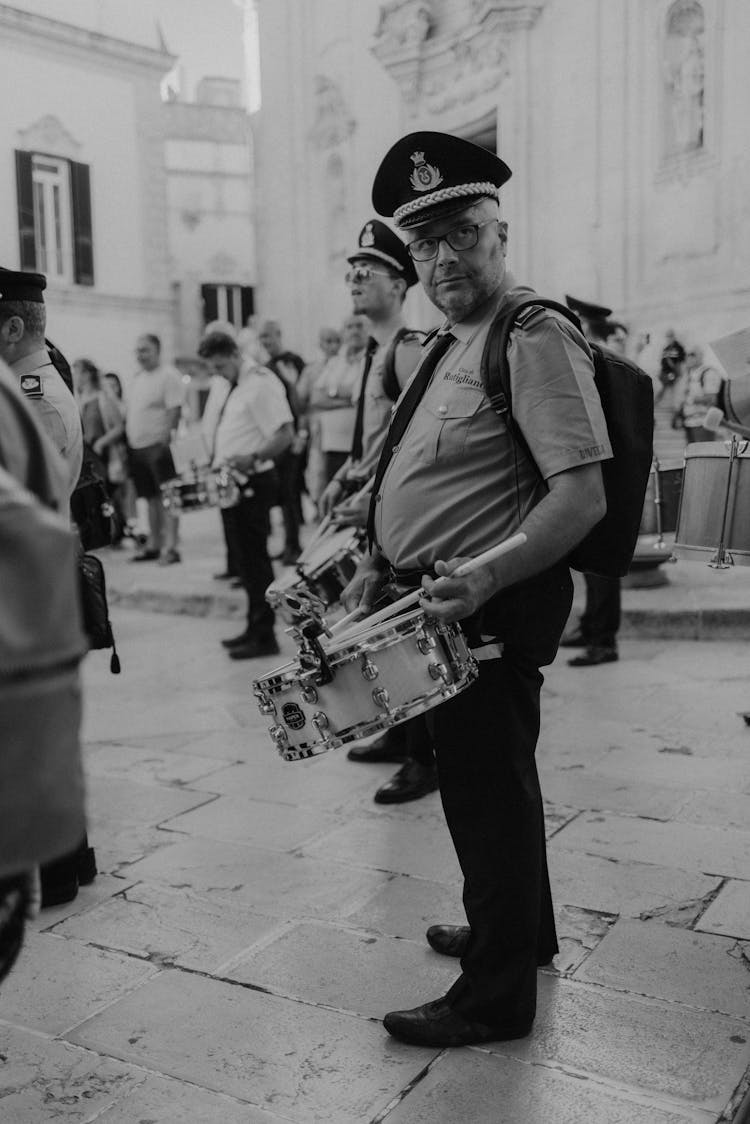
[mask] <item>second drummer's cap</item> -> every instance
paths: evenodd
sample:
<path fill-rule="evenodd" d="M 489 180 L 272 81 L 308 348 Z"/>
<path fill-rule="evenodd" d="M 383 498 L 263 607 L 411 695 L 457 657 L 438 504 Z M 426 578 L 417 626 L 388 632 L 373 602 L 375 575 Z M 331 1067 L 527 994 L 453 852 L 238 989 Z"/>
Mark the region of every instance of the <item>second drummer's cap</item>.
<path fill-rule="evenodd" d="M 582 318 L 592 321 L 603 321 L 608 319 L 612 314 L 612 309 L 592 303 L 584 301 L 566 294 L 565 301 L 568 308 Z"/>
<path fill-rule="evenodd" d="M 486 149 L 453 135 L 429 131 L 410 133 L 395 143 L 383 159 L 375 177 L 372 194 L 373 205 L 378 213 L 386 217 L 392 217 L 399 228 L 405 229 L 456 213 L 482 198 L 498 198 L 500 188 L 511 176 L 511 171 L 503 161 Z"/>
<path fill-rule="evenodd" d="M 0 302 L 13 301 L 25 301 L 35 303 L 44 303 L 43 291 L 46 287 L 46 277 L 42 274 L 24 271 L 12 271 L 0 266 Z"/>
<path fill-rule="evenodd" d="M 417 275 L 411 258 L 404 243 L 392 229 L 378 219 L 372 219 L 363 226 L 358 237 L 358 248 L 346 258 L 350 263 L 361 258 L 377 260 L 388 264 L 399 276 L 403 277 L 409 287 L 417 282 Z"/>

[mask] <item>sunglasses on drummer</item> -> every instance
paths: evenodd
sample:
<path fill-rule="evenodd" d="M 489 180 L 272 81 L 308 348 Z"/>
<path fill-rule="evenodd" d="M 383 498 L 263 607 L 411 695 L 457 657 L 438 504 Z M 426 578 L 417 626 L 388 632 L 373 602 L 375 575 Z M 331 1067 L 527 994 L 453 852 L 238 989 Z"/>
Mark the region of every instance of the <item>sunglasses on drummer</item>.
<path fill-rule="evenodd" d="M 381 270 L 375 269 L 369 266 L 359 266 L 353 268 L 346 273 L 344 279 L 347 284 L 365 283 L 371 280 L 375 276 L 381 276 L 390 277 L 391 275 L 385 270 Z"/>
<path fill-rule="evenodd" d="M 498 218 L 492 218 L 481 223 L 465 224 L 455 228 L 440 236 L 428 237 L 417 239 L 407 245 L 407 250 L 414 261 L 425 262 L 436 258 L 440 244 L 444 240 L 454 251 L 464 251 L 474 248 L 477 244 L 479 237 L 479 229 L 494 222 L 499 222 Z"/>

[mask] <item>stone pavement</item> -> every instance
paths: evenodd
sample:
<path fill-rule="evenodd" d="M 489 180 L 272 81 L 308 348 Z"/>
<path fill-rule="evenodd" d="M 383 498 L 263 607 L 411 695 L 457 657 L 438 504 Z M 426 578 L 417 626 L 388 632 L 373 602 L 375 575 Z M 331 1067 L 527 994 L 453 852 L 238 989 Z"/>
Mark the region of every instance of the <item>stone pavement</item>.
<path fill-rule="evenodd" d="M 44 1124 L 48 1121 L 113 1124 L 691 1124 L 744 1119 L 750 1044 L 750 732 L 736 714 L 750 703 L 745 642 L 623 640 L 620 663 L 576 672 L 561 658 L 548 670 L 539 758 L 546 803 L 552 881 L 562 946 L 553 970 L 541 970 L 538 1019 L 529 1039 L 454 1051 L 413 1048 L 390 1040 L 379 1023 L 385 1011 L 439 996 L 455 977 L 457 964 L 430 951 L 422 934 L 430 922 L 462 922 L 461 879 L 436 794 L 404 807 L 379 807 L 370 798 L 393 767 L 354 765 L 341 749 L 307 762 L 285 763 L 276 756 L 250 693 L 250 680 L 268 669 L 266 661 L 230 662 L 218 643 L 234 626 L 225 620 L 117 608 L 112 612 L 124 673 L 112 678 L 105 653 L 92 653 L 86 660 L 86 754 L 91 830 L 102 873 L 71 905 L 40 914 L 14 971 L 0 989 L 0 1119 L 5 1124 Z M 132 567 L 177 590 L 189 567 Z"/>

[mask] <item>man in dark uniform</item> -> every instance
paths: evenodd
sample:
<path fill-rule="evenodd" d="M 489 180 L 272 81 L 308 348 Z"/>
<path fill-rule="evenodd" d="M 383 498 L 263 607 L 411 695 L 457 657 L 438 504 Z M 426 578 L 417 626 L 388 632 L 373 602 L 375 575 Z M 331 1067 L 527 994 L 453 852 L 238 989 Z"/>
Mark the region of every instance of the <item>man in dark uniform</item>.
<path fill-rule="evenodd" d="M 411 376 L 422 354 L 422 335 L 405 327 L 403 305 L 407 290 L 418 281 L 414 265 L 401 238 L 383 222 L 373 218 L 360 229 L 357 247 L 347 259 L 351 267 L 346 276 L 355 312 L 364 314 L 370 319 L 370 339 L 358 404 L 356 425 L 351 454 L 330 483 L 321 500 L 323 512 L 333 509 L 339 523 L 365 526 L 370 499 L 333 507 L 346 496 L 359 491 L 375 472 L 386 435 L 394 403 Z M 375 791 L 374 802 L 386 804 L 410 802 L 437 790 L 438 782 L 433 750 L 423 716 L 388 731 L 369 745 L 355 745 L 348 751 L 348 759 L 362 763 L 391 762 L 399 764 L 397 772 Z"/>
<path fill-rule="evenodd" d="M 561 648 L 584 648 L 581 654 L 570 659 L 567 664 L 572 667 L 587 667 L 616 661 L 618 657 L 617 640 L 621 617 L 621 582 L 619 577 L 607 577 L 585 572 L 586 604 L 577 629 L 561 640 Z M 565 300 L 568 307 L 578 315 L 586 338 L 601 345 L 606 345 L 612 329 L 608 319 L 612 314 L 612 310 L 604 306 L 581 300 L 566 294 Z"/>
<path fill-rule="evenodd" d="M 370 524 L 376 545 L 344 592 L 347 608 L 368 611 L 389 577 L 406 582 L 420 574 L 429 613 L 442 621 L 461 621 L 479 663 L 479 677 L 466 689 L 431 712 L 442 802 L 463 873 L 468 928 L 437 926 L 428 931 L 433 948 L 461 957 L 462 974 L 445 996 L 409 1011 L 390 1012 L 383 1022 L 393 1036 L 411 1043 L 441 1047 L 520 1037 L 529 1033 L 536 1010 L 536 964 L 550 960 L 558 949 L 547 869 L 542 802 L 534 756 L 540 717 L 541 667 L 552 661 L 570 608 L 573 588 L 565 557 L 606 511 L 600 463 L 612 454 L 596 388 L 589 345 L 573 326 L 542 310 L 531 312 L 513 331 L 508 354 L 514 414 L 541 474 L 514 443 L 483 392 L 479 361 L 494 316 L 529 296 L 529 290 L 518 286 L 506 268 L 507 225 L 500 218 L 499 189 L 512 174 L 502 161 L 482 148 L 446 134 L 423 132 L 400 139 L 384 158 L 374 182 L 373 203 L 380 214 L 393 217 L 403 232 L 425 292 L 446 318 L 397 407 L 374 480 Z M 460 578 L 452 576 L 459 565 L 519 531 L 526 534 L 525 546 Z"/>

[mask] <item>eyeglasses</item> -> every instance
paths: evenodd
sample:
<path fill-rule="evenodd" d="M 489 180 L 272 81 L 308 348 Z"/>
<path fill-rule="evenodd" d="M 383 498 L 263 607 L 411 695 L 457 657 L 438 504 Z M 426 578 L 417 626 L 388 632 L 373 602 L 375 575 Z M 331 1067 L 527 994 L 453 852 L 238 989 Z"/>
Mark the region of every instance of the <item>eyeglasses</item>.
<path fill-rule="evenodd" d="M 385 270 L 378 270 L 368 266 L 359 266 L 352 269 L 346 273 L 344 279 L 347 284 L 364 283 L 370 281 L 375 276 L 390 276 Z"/>
<path fill-rule="evenodd" d="M 418 239 L 408 244 L 407 249 L 413 260 L 423 262 L 436 258 L 439 250 L 440 242 L 445 241 L 454 251 L 466 251 L 477 245 L 479 234 L 479 229 L 494 222 L 500 222 L 496 217 L 481 223 L 464 225 L 454 228 L 443 235 Z"/>

